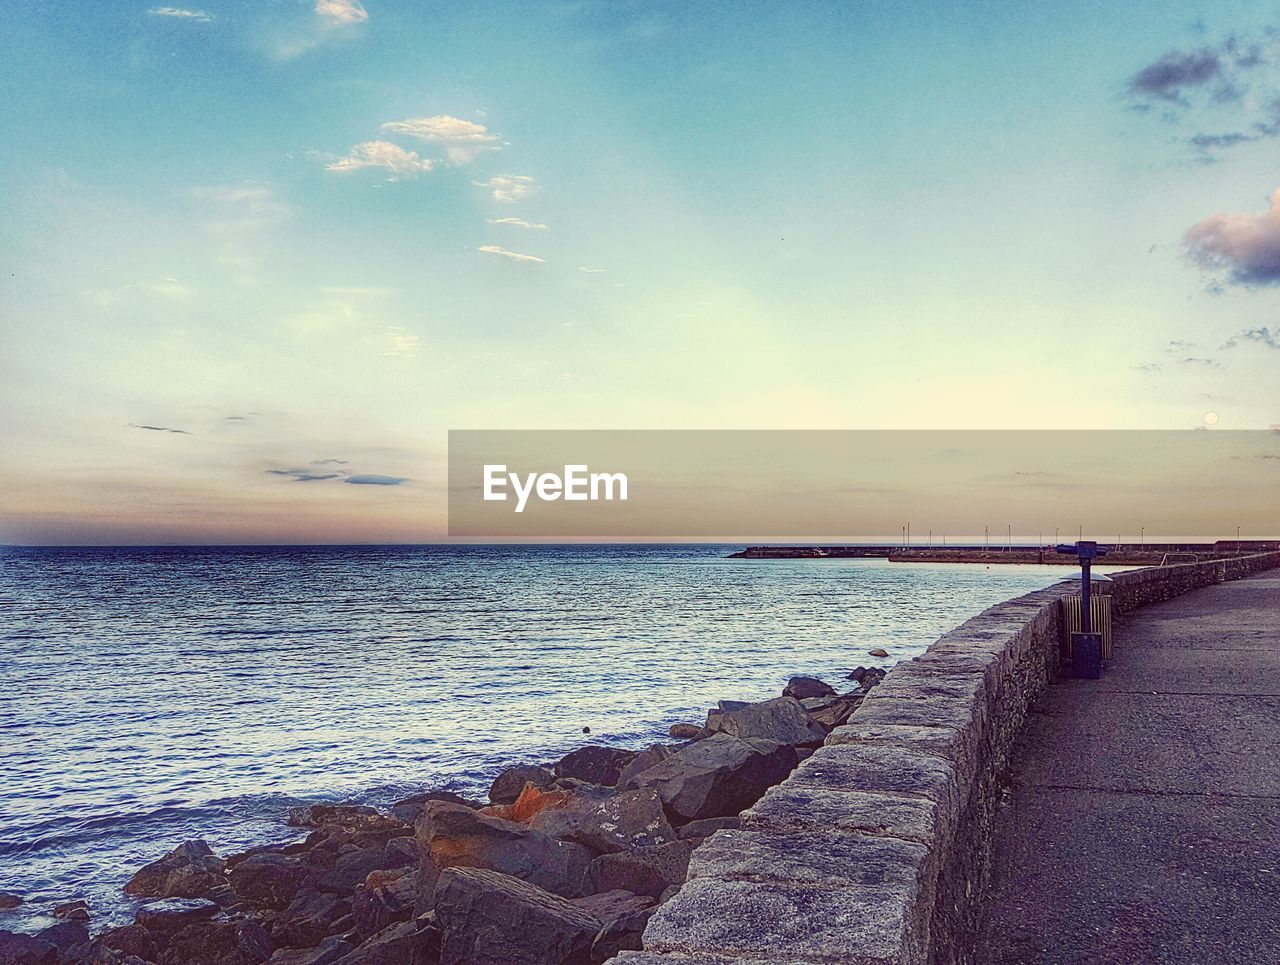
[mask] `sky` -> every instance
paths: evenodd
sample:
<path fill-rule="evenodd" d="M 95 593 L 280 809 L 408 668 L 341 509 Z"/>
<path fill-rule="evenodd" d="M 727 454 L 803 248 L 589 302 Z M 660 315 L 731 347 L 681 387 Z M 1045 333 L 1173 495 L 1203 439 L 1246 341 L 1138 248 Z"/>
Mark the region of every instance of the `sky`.
<path fill-rule="evenodd" d="M 448 429 L 1027 429 L 1266 429 L 1280 423 L 1280 13 L 1256 4 L 762 3 L 544 2 L 441 4 L 392 0 L 216 0 L 175 6 L 61 1 L 0 9 L 3 111 L 0 132 L 0 543 L 343 542 L 432 540 L 445 535 Z"/>

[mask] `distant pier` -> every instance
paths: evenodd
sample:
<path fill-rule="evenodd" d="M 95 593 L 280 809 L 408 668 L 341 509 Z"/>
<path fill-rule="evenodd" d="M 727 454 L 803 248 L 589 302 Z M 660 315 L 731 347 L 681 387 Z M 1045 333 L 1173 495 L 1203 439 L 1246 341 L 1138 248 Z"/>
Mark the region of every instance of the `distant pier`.
<path fill-rule="evenodd" d="M 948 546 L 926 545 L 851 544 L 847 545 L 758 545 L 730 554 L 728 558 L 767 560 L 792 559 L 885 559 L 896 562 L 1042 564 L 1079 565 L 1074 555 L 1057 553 L 1052 545 L 1037 546 L 1017 545 L 1005 546 L 961 545 Z M 1219 540 L 1213 543 L 1125 543 L 1107 544 L 1106 565 L 1149 566 L 1198 562 L 1238 555 L 1280 550 L 1280 541 Z"/>

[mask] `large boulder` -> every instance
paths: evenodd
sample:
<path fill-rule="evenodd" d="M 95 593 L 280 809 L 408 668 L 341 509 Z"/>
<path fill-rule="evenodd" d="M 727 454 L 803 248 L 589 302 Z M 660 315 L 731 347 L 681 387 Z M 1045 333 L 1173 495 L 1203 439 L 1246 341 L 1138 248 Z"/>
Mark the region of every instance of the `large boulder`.
<path fill-rule="evenodd" d="M 519 823 L 528 823 L 535 815 L 547 810 L 561 810 L 572 806 L 576 796 L 573 791 L 561 789 L 542 790 L 530 782 L 513 803 L 505 805 L 493 805 L 480 809 L 482 814 L 502 818 Z"/>
<path fill-rule="evenodd" d="M 299 827 L 318 828 L 338 827 L 354 832 L 402 831 L 404 823 L 396 818 L 384 816 L 371 806 L 350 805 L 314 804 L 291 809 L 287 815 L 287 825 Z"/>
<path fill-rule="evenodd" d="M 191 924 L 211 919 L 221 911 L 215 902 L 203 899 L 166 899 L 145 904 L 138 909 L 135 915 L 135 924 L 145 929 L 153 935 L 164 935 L 171 934 Z"/>
<path fill-rule="evenodd" d="M 610 787 L 618 785 L 623 768 L 639 755 L 635 751 L 601 745 L 586 745 L 563 757 L 555 766 L 555 776 L 559 778 L 572 778 L 589 783 Z"/>
<path fill-rule="evenodd" d="M 593 941 L 591 955 L 592 962 L 605 962 L 624 950 L 642 950 L 642 936 L 644 929 L 657 906 L 654 898 L 622 890 L 614 890 L 574 900 L 575 905 L 602 921 L 603 925 Z"/>
<path fill-rule="evenodd" d="M 550 771 L 537 765 L 518 765 L 506 769 L 497 776 L 490 787 L 489 796 L 491 804 L 512 804 L 517 800 L 527 784 L 531 784 L 540 789 L 550 788 L 557 776 Z"/>
<path fill-rule="evenodd" d="M 413 917 L 417 897 L 419 874 L 417 870 L 397 869 L 397 870 L 371 874 L 365 882 L 356 888 L 351 900 L 351 911 L 356 931 L 363 937 L 367 938 L 391 925 L 405 921 Z"/>
<path fill-rule="evenodd" d="M 595 892 L 604 892 L 623 889 L 656 899 L 671 887 L 683 884 L 687 875 L 689 860 L 695 845 L 693 841 L 674 841 L 668 843 L 621 852 L 602 855 L 592 861 L 587 874 Z"/>
<path fill-rule="evenodd" d="M 848 695 L 840 697 L 815 699 L 803 701 L 810 721 L 828 733 L 837 726 L 846 722 L 861 704 L 863 699 L 861 695 Z"/>
<path fill-rule="evenodd" d="M 738 709 L 726 710 L 708 718 L 707 728 L 713 731 L 744 739 L 760 739 L 782 744 L 798 745 L 823 741 L 825 734 L 820 728 L 812 725 L 804 708 L 797 699 L 787 696 L 747 705 Z"/>
<path fill-rule="evenodd" d="M 479 813 L 466 807 L 442 802 L 430 802 L 419 821 L 417 833 L 421 854 L 420 896 L 429 896 L 434 892 L 436 880 L 444 869 L 456 867 L 489 869 L 513 876 L 565 897 L 577 897 L 584 894 L 586 867 L 593 856 L 590 850 L 579 844 L 560 840 L 513 822 Z"/>
<path fill-rule="evenodd" d="M 29 935 L 0 930 L 0 961 L 8 965 L 57 965 L 59 958 L 58 947 L 51 942 Z"/>
<path fill-rule="evenodd" d="M 575 841 L 601 853 L 615 852 L 674 840 L 676 836 L 665 814 L 662 799 L 654 787 L 645 787 L 621 792 L 597 803 L 582 814 L 570 837 Z"/>
<path fill-rule="evenodd" d="M 565 899 L 529 883 L 500 873 L 479 869 L 453 868 L 441 873 L 435 893 L 436 916 L 441 932 L 441 965 L 505 965 L 509 963 L 541 963 L 545 965 L 587 965 L 595 939 L 603 924 L 598 918 Z"/>
<path fill-rule="evenodd" d="M 89 942 L 90 938 L 88 927 L 83 921 L 73 919 L 61 921 L 45 928 L 38 932 L 36 937 L 53 945 L 63 954 L 72 948 Z"/>
<path fill-rule="evenodd" d="M 640 787 L 652 787 L 656 789 L 671 820 L 678 824 L 705 818 L 735 815 L 756 802 L 767 789 L 785 778 L 798 763 L 799 758 L 793 746 L 762 740 L 744 739 L 721 733 L 688 745 L 653 767 L 632 778 L 630 783 Z"/>
<path fill-rule="evenodd" d="M 628 787 L 635 776 L 645 771 L 670 757 L 680 749 L 682 745 L 652 744 L 645 750 L 641 752 L 624 767 L 621 773 L 618 787 Z"/>
<path fill-rule="evenodd" d="M 268 961 L 270 965 L 334 965 L 354 951 L 354 946 L 342 936 L 333 936 L 322 941 L 313 947 L 286 947 L 277 949 Z"/>
<path fill-rule="evenodd" d="M 103 951 L 112 952 L 123 958 L 133 957 L 150 962 L 155 961 L 158 954 L 156 936 L 140 925 L 135 924 L 104 930 L 91 945 L 88 961 L 95 963 L 100 959 L 106 961 L 112 957 L 108 954 L 102 954 Z"/>
<path fill-rule="evenodd" d="M 440 933 L 432 914 L 426 914 L 415 919 L 391 925 L 374 935 L 348 955 L 338 960 L 340 965 L 435 965 L 439 962 Z"/>
<path fill-rule="evenodd" d="M 224 861 L 216 856 L 203 840 L 186 841 L 164 857 L 145 866 L 135 873 L 123 890 L 128 895 L 147 898 L 195 898 L 204 896 L 208 891 L 226 882 Z"/>
<path fill-rule="evenodd" d="M 166 943 L 162 943 L 156 965 L 258 965 L 268 959 L 272 952 L 272 942 L 265 928 L 255 922 L 246 920 L 213 920 L 189 925 L 172 935 Z"/>
<path fill-rule="evenodd" d="M 783 696 L 792 697 L 799 700 L 810 698 L 830 696 L 836 693 L 835 688 L 817 678 L 802 676 L 791 677 L 783 692 Z"/>
<path fill-rule="evenodd" d="M 353 902 L 345 897 L 308 888 L 301 891 L 288 907 L 277 916 L 271 927 L 272 939 L 276 945 L 284 947 L 312 947 L 334 932 L 345 917 L 352 912 Z"/>
<path fill-rule="evenodd" d="M 414 860 L 401 851 L 394 851 L 384 845 L 364 848 L 355 848 L 338 855 L 332 867 L 319 877 L 314 886 L 320 891 L 341 895 L 350 895 L 372 872 L 407 866 Z"/>
<path fill-rule="evenodd" d="M 311 872 L 311 866 L 301 859 L 293 856 L 268 852 L 254 855 L 237 864 L 230 872 L 230 882 L 237 898 L 247 903 L 273 909 L 284 909 L 295 899 Z"/>
<path fill-rule="evenodd" d="M 455 793 L 447 791 L 430 791 L 408 797 L 393 804 L 388 811 L 390 816 L 410 826 L 414 825 L 428 802 L 437 800 L 474 807 L 480 806 Z"/>

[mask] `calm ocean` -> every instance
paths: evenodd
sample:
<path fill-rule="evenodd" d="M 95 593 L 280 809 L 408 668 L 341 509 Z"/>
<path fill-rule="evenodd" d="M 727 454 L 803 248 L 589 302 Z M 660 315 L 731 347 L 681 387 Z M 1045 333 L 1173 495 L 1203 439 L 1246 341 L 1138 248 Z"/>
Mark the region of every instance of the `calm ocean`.
<path fill-rule="evenodd" d="M 673 721 L 701 722 L 715 700 L 775 697 L 791 674 L 805 673 L 837 683 L 852 666 L 892 663 L 920 652 L 942 633 L 990 604 L 1057 581 L 1071 571 L 1052 567 L 892 564 L 882 561 L 740 561 L 715 546 L 407 547 L 140 549 L 0 549 L 0 888 L 27 896 L 26 907 L 0 916 L 0 927 L 33 929 L 53 903 L 83 896 L 93 906 L 95 928 L 130 914 L 119 888 L 137 867 L 189 838 L 204 837 L 219 854 L 295 835 L 282 823 L 285 810 L 301 802 L 336 799 L 384 804 L 424 789 L 446 788 L 479 795 L 504 764 L 553 758 L 587 740 L 635 746 L 662 739 Z M 889 651 L 887 661 L 866 655 L 875 646 Z"/>

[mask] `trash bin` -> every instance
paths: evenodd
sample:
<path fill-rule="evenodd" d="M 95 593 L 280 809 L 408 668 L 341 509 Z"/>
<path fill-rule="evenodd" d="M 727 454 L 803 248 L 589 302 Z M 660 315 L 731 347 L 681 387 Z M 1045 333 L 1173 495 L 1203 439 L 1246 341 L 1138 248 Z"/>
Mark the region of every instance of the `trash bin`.
<path fill-rule="evenodd" d="M 1082 628 L 1081 617 L 1081 599 L 1079 595 L 1062 598 L 1061 602 L 1062 612 L 1060 646 L 1060 656 L 1064 666 L 1071 666 L 1073 659 L 1072 633 L 1080 633 Z M 1091 631 L 1101 634 L 1101 660 L 1107 661 L 1112 658 L 1111 607 L 1111 596 L 1095 592 L 1091 597 L 1090 603 L 1091 617 Z"/>

